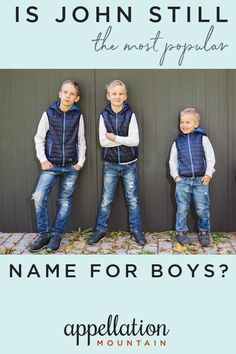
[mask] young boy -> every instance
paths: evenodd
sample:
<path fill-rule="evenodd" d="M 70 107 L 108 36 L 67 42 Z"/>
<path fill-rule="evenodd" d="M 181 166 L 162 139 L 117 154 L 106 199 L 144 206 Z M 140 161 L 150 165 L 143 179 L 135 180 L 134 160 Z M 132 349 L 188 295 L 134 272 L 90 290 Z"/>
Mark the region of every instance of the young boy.
<path fill-rule="evenodd" d="M 85 160 L 86 143 L 84 133 L 84 124 L 83 117 L 78 106 L 76 104 L 80 98 L 80 88 L 77 82 L 72 80 L 67 80 L 62 83 L 59 93 L 60 100 L 52 104 L 43 114 L 39 123 L 37 132 L 34 139 L 35 141 L 36 153 L 41 165 L 43 171 L 40 176 L 37 186 L 32 198 L 34 200 L 39 237 L 30 245 L 29 249 L 32 253 L 39 251 L 46 247 L 49 252 L 55 251 L 59 249 L 61 241 L 72 207 L 72 196 L 74 192 L 77 178 Z M 58 199 L 58 207 L 54 229 L 52 228 L 49 220 L 47 202 L 52 188 L 56 181 L 57 177 L 60 177 L 60 189 Z"/>
<path fill-rule="evenodd" d="M 129 210 L 129 216 L 130 230 L 137 244 L 142 245 L 146 243 L 142 230 L 141 215 L 138 193 L 138 180 L 137 167 L 136 163 L 138 155 L 139 133 L 136 118 L 129 105 L 125 102 L 127 98 L 127 89 L 124 83 L 119 80 L 115 80 L 106 85 L 107 93 L 107 98 L 110 103 L 100 115 L 99 132 L 99 137 L 100 143 L 103 148 L 103 157 L 105 161 L 104 166 L 103 193 L 99 210 L 95 233 L 89 238 L 89 244 L 95 244 L 105 236 L 108 228 L 108 222 L 118 180 L 122 177 L 125 191 L 125 195 Z"/>
<path fill-rule="evenodd" d="M 169 162 L 171 175 L 174 179 L 176 183 L 176 190 L 175 194 L 177 206 L 176 221 L 176 230 L 178 242 L 182 245 L 190 244 L 190 240 L 187 234 L 188 230 L 187 223 L 187 216 L 192 195 L 195 205 L 195 209 L 199 219 L 198 224 L 200 245 L 207 246 L 210 244 L 210 233 L 209 194 L 209 183 L 214 172 L 215 158 L 212 146 L 208 138 L 202 129 L 198 128 L 200 121 L 200 116 L 198 111 L 194 108 L 185 108 L 180 115 L 180 129 L 181 133 L 174 142 L 171 148 L 170 158 Z"/>

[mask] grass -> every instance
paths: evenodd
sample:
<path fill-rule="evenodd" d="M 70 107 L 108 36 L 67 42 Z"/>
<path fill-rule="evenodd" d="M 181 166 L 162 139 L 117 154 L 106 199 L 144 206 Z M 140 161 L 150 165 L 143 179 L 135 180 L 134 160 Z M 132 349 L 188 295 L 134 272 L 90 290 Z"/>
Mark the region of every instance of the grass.
<path fill-rule="evenodd" d="M 225 232 L 214 232 L 213 231 L 212 236 L 214 243 L 217 243 L 215 244 L 226 242 L 229 238 L 229 234 Z"/>
<path fill-rule="evenodd" d="M 71 232 L 66 234 L 66 236 L 69 240 L 73 242 L 74 241 L 80 240 L 81 238 L 84 239 L 90 238 L 89 237 L 92 233 L 93 232 L 92 228 L 90 228 L 83 230 L 80 228 L 78 230 L 74 231 Z"/>

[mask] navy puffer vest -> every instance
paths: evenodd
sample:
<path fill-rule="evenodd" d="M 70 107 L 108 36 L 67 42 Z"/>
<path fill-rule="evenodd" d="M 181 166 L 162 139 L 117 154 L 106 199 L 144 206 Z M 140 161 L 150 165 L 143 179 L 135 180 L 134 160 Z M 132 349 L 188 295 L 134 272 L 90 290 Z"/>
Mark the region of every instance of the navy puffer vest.
<path fill-rule="evenodd" d="M 68 112 L 63 112 L 59 109 L 60 101 L 54 103 L 46 110 L 49 122 L 49 129 L 46 136 L 45 149 L 47 158 L 52 164 L 56 164 L 64 166 L 66 165 L 75 164 L 78 162 L 78 134 L 79 122 L 81 113 L 79 107 L 74 104 Z"/>
<path fill-rule="evenodd" d="M 201 176 L 205 175 L 206 169 L 206 164 L 205 155 L 202 142 L 203 135 L 206 135 L 202 129 L 198 128 L 193 133 L 189 134 L 180 134 L 175 141 L 178 153 L 178 170 L 179 176 L 188 177 L 194 177 Z"/>
<path fill-rule="evenodd" d="M 131 117 L 133 113 L 128 104 L 126 102 L 120 112 L 116 113 L 112 110 L 110 103 L 102 113 L 103 118 L 106 129 L 108 133 L 112 133 L 119 136 L 128 136 L 129 125 L 130 123 Z M 103 156 L 105 160 L 109 162 L 120 163 L 126 163 L 137 159 L 138 155 L 138 147 L 129 147 L 122 145 L 121 146 L 110 148 L 103 148 Z"/>

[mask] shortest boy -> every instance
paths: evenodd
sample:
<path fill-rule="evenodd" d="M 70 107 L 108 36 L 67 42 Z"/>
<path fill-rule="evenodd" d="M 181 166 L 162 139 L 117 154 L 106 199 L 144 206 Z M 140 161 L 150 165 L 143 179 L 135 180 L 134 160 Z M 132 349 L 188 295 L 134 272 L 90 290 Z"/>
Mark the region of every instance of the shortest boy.
<path fill-rule="evenodd" d="M 129 214 L 130 230 L 137 244 L 142 245 L 146 243 L 142 230 L 141 219 L 141 214 L 138 193 L 138 183 L 137 164 L 139 137 L 138 127 L 135 115 L 127 103 L 125 102 L 127 98 L 127 90 L 125 84 L 119 80 L 114 80 L 107 85 L 107 98 L 110 103 L 101 114 L 99 126 L 99 137 L 100 143 L 103 148 L 104 168 L 103 192 L 95 233 L 89 238 L 89 244 L 94 244 L 104 237 L 108 228 L 108 222 L 118 180 L 121 178 L 124 185 L 125 195 L 129 210 Z"/>
<path fill-rule="evenodd" d="M 37 227 L 39 235 L 37 239 L 30 245 L 29 250 L 36 253 L 46 247 L 48 252 L 58 251 L 72 208 L 72 199 L 78 177 L 85 160 L 86 143 L 84 133 L 84 121 L 80 109 L 77 104 L 80 98 L 80 88 L 77 82 L 73 80 L 67 80 L 63 82 L 59 91 L 59 100 L 50 105 L 41 117 L 35 137 L 36 154 L 41 164 L 42 171 L 35 191 L 32 198 L 34 201 L 36 213 Z M 49 220 L 48 209 L 48 199 L 53 186 L 58 178 L 60 179 L 60 188 L 57 202 L 58 206 L 55 224 L 53 229 Z"/>
<path fill-rule="evenodd" d="M 176 230 L 178 242 L 182 245 L 186 245 L 191 243 L 187 234 L 188 230 L 187 223 L 187 216 L 192 195 L 193 197 L 196 212 L 198 216 L 199 241 L 203 247 L 210 245 L 210 219 L 209 206 L 210 202 L 209 197 L 209 183 L 214 172 L 215 158 L 213 149 L 211 144 L 203 129 L 199 128 L 200 118 L 199 112 L 194 108 L 185 108 L 180 114 L 180 128 L 181 134 L 177 137 L 172 146 L 169 160 L 170 172 L 176 183 L 176 189 L 175 194 L 177 206 L 176 221 Z"/>

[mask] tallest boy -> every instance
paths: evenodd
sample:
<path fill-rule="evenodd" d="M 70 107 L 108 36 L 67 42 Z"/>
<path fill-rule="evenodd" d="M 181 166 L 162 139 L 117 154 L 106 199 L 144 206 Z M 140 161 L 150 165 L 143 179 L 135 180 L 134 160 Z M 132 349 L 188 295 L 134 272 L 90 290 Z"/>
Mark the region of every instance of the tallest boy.
<path fill-rule="evenodd" d="M 72 198 L 76 185 L 77 178 L 85 160 L 85 154 L 86 146 L 84 134 L 84 124 L 83 117 L 77 104 L 80 98 L 80 88 L 77 82 L 73 80 L 66 80 L 61 86 L 59 93 L 60 100 L 54 103 L 44 112 L 40 121 L 35 139 L 36 152 L 43 171 L 40 176 L 33 198 L 35 205 L 38 233 L 39 231 L 39 236 L 29 248 L 31 252 L 36 252 L 41 250 L 46 247 L 48 252 L 55 251 L 59 248 L 72 207 Z M 52 229 L 49 218 L 47 202 L 51 190 L 57 179 L 60 178 L 60 189 L 57 201 L 58 207 L 55 224 Z"/>

